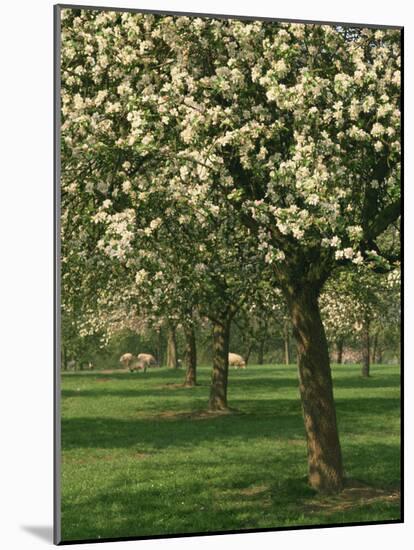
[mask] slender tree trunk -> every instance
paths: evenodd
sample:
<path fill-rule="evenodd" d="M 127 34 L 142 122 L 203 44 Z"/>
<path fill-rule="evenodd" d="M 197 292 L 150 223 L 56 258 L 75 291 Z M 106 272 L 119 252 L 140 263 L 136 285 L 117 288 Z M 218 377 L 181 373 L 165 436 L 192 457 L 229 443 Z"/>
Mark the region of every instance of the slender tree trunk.
<path fill-rule="evenodd" d="M 290 343 L 289 326 L 289 322 L 286 320 L 284 324 L 284 350 L 285 364 L 288 366 L 290 363 Z"/>
<path fill-rule="evenodd" d="M 377 364 L 382 364 L 383 356 L 383 352 L 381 348 L 377 348 L 376 356 L 376 360 Z M 398 351 L 398 359 L 399 361 L 400 354 Z"/>
<path fill-rule="evenodd" d="M 373 364 L 377 363 L 377 359 L 378 339 L 378 335 L 379 337 L 378 330 L 377 330 L 374 335 L 372 346 L 371 355 L 371 363 Z"/>
<path fill-rule="evenodd" d="M 177 357 L 176 331 L 175 326 L 168 324 L 167 331 L 167 368 L 178 368 Z"/>
<path fill-rule="evenodd" d="M 196 386 L 196 367 L 197 363 L 196 342 L 195 331 L 193 326 L 184 326 L 184 330 L 186 345 L 186 354 L 187 367 L 185 379 L 184 386 L 189 387 Z"/>
<path fill-rule="evenodd" d="M 209 402 L 209 411 L 223 411 L 228 410 L 227 399 L 228 365 L 229 342 L 230 330 L 230 321 L 226 320 L 221 322 L 215 321 L 213 324 L 213 368 Z"/>
<path fill-rule="evenodd" d="M 326 493 L 335 493 L 341 491 L 343 487 L 343 477 L 342 456 L 338 433 L 328 346 L 319 308 L 317 291 L 309 286 L 295 292 L 291 292 L 288 297 L 295 339 L 297 339 L 299 383 L 303 414 L 307 440 L 309 483 L 316 490 Z"/>
<path fill-rule="evenodd" d="M 258 356 L 258 363 L 259 365 L 263 365 L 264 363 L 264 347 L 265 343 L 264 339 L 260 339 L 259 341 Z"/>
<path fill-rule="evenodd" d="M 362 376 L 366 378 L 370 376 L 370 334 L 369 329 L 370 331 L 370 325 L 369 320 L 365 319 L 362 329 L 362 373 L 361 371 Z"/>
<path fill-rule="evenodd" d="M 164 363 L 164 335 L 161 325 L 157 330 L 157 336 L 158 334 L 157 343 L 157 357 L 159 366 L 162 367 Z"/>
<path fill-rule="evenodd" d="M 268 323 L 266 319 L 264 322 L 259 322 L 259 339 L 258 360 L 258 364 L 263 366 L 264 362 L 264 355 L 265 345 L 267 337 L 268 331 Z"/>
<path fill-rule="evenodd" d="M 343 360 L 343 351 L 344 343 L 343 338 L 341 338 L 336 341 L 336 347 L 337 355 L 336 360 L 337 358 L 337 364 L 342 364 Z"/>
<path fill-rule="evenodd" d="M 248 364 L 252 349 L 253 349 L 253 343 L 254 342 L 250 341 L 248 347 L 245 357 L 244 356 L 246 367 Z"/>

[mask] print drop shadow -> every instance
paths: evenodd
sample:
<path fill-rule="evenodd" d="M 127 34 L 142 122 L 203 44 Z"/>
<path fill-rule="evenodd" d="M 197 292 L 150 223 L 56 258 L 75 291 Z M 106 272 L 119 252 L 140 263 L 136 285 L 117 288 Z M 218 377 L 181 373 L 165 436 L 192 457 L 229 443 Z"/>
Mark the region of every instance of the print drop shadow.
<path fill-rule="evenodd" d="M 49 543 L 53 543 L 53 527 L 51 526 L 23 525 L 21 529 L 31 534 L 40 539 Z"/>

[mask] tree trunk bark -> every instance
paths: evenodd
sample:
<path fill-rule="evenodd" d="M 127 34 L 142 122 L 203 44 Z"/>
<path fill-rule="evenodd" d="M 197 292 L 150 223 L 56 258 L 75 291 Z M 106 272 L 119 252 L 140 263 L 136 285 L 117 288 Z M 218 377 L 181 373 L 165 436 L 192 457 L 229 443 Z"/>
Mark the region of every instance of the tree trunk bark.
<path fill-rule="evenodd" d="M 362 329 L 362 372 L 361 370 L 362 377 L 366 378 L 370 376 L 370 331 L 369 333 L 370 325 L 369 320 L 365 319 Z"/>
<path fill-rule="evenodd" d="M 253 342 L 251 341 L 248 346 L 248 348 L 245 357 L 244 356 L 246 367 L 248 364 L 252 349 L 253 349 Z"/>
<path fill-rule="evenodd" d="M 196 386 L 196 366 L 197 362 L 196 345 L 196 340 L 194 328 L 193 326 L 184 326 L 184 331 L 186 343 L 186 355 L 187 367 L 185 379 L 184 384 L 185 387 L 191 387 Z"/>
<path fill-rule="evenodd" d="M 299 291 L 292 292 L 288 298 L 293 326 L 293 333 L 297 341 L 298 359 L 299 385 L 307 440 L 309 484 L 316 490 L 325 493 L 337 493 L 343 489 L 343 477 L 342 456 L 338 433 L 328 346 L 319 308 L 317 291 L 309 286 Z"/>
<path fill-rule="evenodd" d="M 383 357 L 383 353 L 381 348 L 377 348 L 376 356 L 376 360 L 377 364 L 382 364 Z M 398 358 L 400 357 L 400 353 L 398 353 Z"/>
<path fill-rule="evenodd" d="M 258 359 L 258 363 L 259 365 L 263 365 L 264 363 L 264 348 L 265 342 L 262 338 L 261 340 L 259 340 Z"/>
<path fill-rule="evenodd" d="M 161 326 L 157 330 L 158 337 L 157 348 L 157 357 L 159 366 L 162 367 L 164 364 L 164 336 L 163 331 Z"/>
<path fill-rule="evenodd" d="M 342 364 L 343 360 L 343 347 L 344 341 L 343 343 L 343 338 L 340 338 L 340 339 L 336 341 L 337 353 L 337 364 Z"/>
<path fill-rule="evenodd" d="M 209 411 L 224 411 L 228 410 L 227 399 L 228 365 L 230 326 L 230 320 L 225 320 L 221 322 L 217 321 L 213 322 L 213 368 L 209 402 Z"/>
<path fill-rule="evenodd" d="M 372 346 L 371 355 L 371 363 L 373 364 L 377 363 L 377 359 L 378 339 L 378 330 L 377 330 L 374 335 Z"/>
<path fill-rule="evenodd" d="M 167 368 L 178 368 L 177 357 L 176 331 L 175 326 L 169 324 L 167 328 Z"/>
<path fill-rule="evenodd" d="M 285 320 L 284 329 L 284 350 L 285 364 L 288 366 L 290 363 L 290 345 L 289 326 L 289 322 Z"/>

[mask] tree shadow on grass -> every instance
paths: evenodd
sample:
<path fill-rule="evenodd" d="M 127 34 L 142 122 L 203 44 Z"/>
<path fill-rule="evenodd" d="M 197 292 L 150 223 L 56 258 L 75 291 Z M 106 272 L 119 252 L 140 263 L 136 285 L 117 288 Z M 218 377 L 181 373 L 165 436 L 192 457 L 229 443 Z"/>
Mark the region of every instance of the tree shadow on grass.
<path fill-rule="evenodd" d="M 396 375 L 375 375 L 368 378 L 364 378 L 361 376 L 349 378 L 344 378 L 336 377 L 334 380 L 334 387 L 340 389 L 358 389 L 368 390 L 372 388 L 393 388 L 398 389 L 400 384 L 400 374 Z"/>
<path fill-rule="evenodd" d="M 123 386 L 118 389 L 112 385 L 108 386 L 104 384 L 99 384 L 99 378 L 95 387 L 88 386 L 87 388 L 71 389 L 62 389 L 61 394 L 62 398 L 75 397 L 87 397 L 118 396 L 123 398 L 128 397 L 147 397 L 164 399 L 176 395 L 188 395 L 192 396 L 205 395 L 208 393 L 210 385 L 201 383 L 192 388 L 185 387 L 181 384 L 167 383 L 156 387 L 152 386 L 148 386 L 127 388 Z M 278 381 L 268 385 L 249 383 L 249 381 L 238 381 L 229 388 L 229 396 L 238 392 L 238 390 L 244 391 L 248 389 L 250 393 L 260 392 L 260 390 L 267 394 L 271 393 L 273 387 L 275 391 L 274 395 L 277 396 L 277 391 L 283 387 L 291 389 L 297 390 L 297 385 L 295 381 L 287 380 Z M 110 379 L 101 378 L 104 381 L 110 381 Z"/>
<path fill-rule="evenodd" d="M 342 494 L 335 496 L 318 495 L 308 484 L 302 466 L 297 466 L 298 456 L 289 452 L 272 457 L 262 455 L 249 473 L 240 469 L 240 463 L 236 461 L 222 462 L 218 456 L 195 467 L 184 461 L 175 463 L 173 472 L 166 470 L 164 464 L 148 466 L 145 476 L 140 475 L 144 466 L 138 465 L 136 471 L 129 468 L 128 473 L 120 471 L 109 486 L 102 480 L 102 486 L 93 488 L 94 493 L 76 501 L 63 501 L 63 526 L 64 540 L 76 540 L 88 538 L 210 532 L 264 528 L 276 528 L 286 526 L 373 521 L 380 519 L 395 519 L 398 515 L 398 489 L 375 489 L 364 483 L 350 485 Z M 386 462 L 389 458 L 382 444 L 367 447 L 364 451 L 379 457 Z M 389 510 L 375 509 L 375 505 L 387 504 L 391 497 Z"/>
<path fill-rule="evenodd" d="M 245 411 L 255 411 L 251 413 L 214 416 L 204 415 L 196 418 L 201 409 L 179 410 L 171 410 L 142 418 L 141 413 L 132 413 L 129 418 L 86 417 L 62 418 L 62 443 L 64 449 L 77 448 L 126 448 L 138 444 L 159 449 L 170 447 L 194 446 L 203 442 L 217 443 L 221 441 L 229 441 L 233 438 L 252 440 L 259 437 L 294 437 L 298 435 L 303 436 L 303 425 L 300 407 L 296 400 L 278 400 L 269 401 L 239 401 Z M 234 403 L 236 407 L 239 403 L 236 399 Z"/>
<path fill-rule="evenodd" d="M 373 486 L 388 489 L 394 489 L 400 486 L 401 481 L 400 460 L 400 446 L 398 442 L 380 443 L 373 444 L 369 442 L 366 444 L 347 442 L 343 446 L 343 457 L 347 472 L 350 472 L 351 477 L 359 480 L 363 480 Z"/>
<path fill-rule="evenodd" d="M 90 487 L 91 494 L 63 500 L 63 532 L 65 541 L 89 538 L 237 530 L 286 526 L 370 521 L 398 518 L 398 503 L 385 500 L 351 502 L 349 497 L 329 499 L 319 497 L 308 485 L 306 479 L 306 449 L 300 403 L 294 399 L 235 399 L 231 403 L 241 409 L 240 414 L 221 416 L 208 416 L 193 408 L 186 411 L 174 410 L 145 417 L 113 418 L 62 418 L 62 447 L 67 451 L 110 449 L 124 449 L 132 460 L 137 449 L 141 450 L 140 459 L 136 458 L 136 468 L 129 459 L 127 471 L 118 470 L 109 487 L 105 476 L 95 475 L 96 486 Z M 399 446 L 397 441 L 378 443 L 381 432 L 377 417 L 398 417 L 399 399 L 363 397 L 337 400 L 339 424 L 346 427 L 342 432 L 343 451 L 347 474 L 380 489 L 393 488 L 399 483 Z M 100 455 L 89 463 L 88 455 L 84 455 L 84 466 L 99 470 L 112 459 L 115 466 L 126 457 L 105 457 L 102 465 Z M 200 447 L 194 463 L 189 456 Z M 157 391 L 153 398 L 165 397 L 165 392 Z M 357 434 L 367 434 L 367 438 L 351 439 Z M 268 441 L 264 446 L 258 454 L 256 449 Z"/>
<path fill-rule="evenodd" d="M 125 369 L 108 369 L 89 371 L 79 371 L 73 372 L 62 371 L 61 374 L 62 380 L 67 381 L 85 381 L 92 382 L 101 378 L 107 378 L 109 377 L 114 380 L 136 380 L 141 379 L 145 380 L 158 379 L 167 379 L 171 378 L 184 377 L 185 373 L 184 369 L 149 368 L 148 367 L 146 373 L 140 372 L 131 372 Z"/>
<path fill-rule="evenodd" d="M 336 410 L 339 417 L 348 418 L 353 418 L 361 423 L 368 422 L 378 415 L 384 415 L 385 418 L 390 415 L 394 416 L 398 418 L 400 410 L 400 401 L 398 398 L 374 397 L 368 397 L 348 398 L 335 398 Z M 374 424 L 372 428 L 376 428 Z"/>
<path fill-rule="evenodd" d="M 298 436 L 305 437 L 299 400 L 276 399 L 256 400 L 240 400 L 234 399 L 232 405 L 236 408 L 240 407 L 242 414 L 196 418 L 190 416 L 198 409 L 177 410 L 178 403 L 168 416 L 160 414 L 143 417 L 141 412 L 132 413 L 129 418 L 88 417 L 62 418 L 62 438 L 63 448 L 127 448 L 138 443 L 160 449 L 172 446 L 193 446 L 203 442 L 217 443 L 237 438 L 252 440 L 263 437 L 287 439 Z M 399 406 L 398 400 L 386 398 L 371 398 L 367 399 L 338 400 L 338 414 L 339 422 L 346 425 L 348 434 L 355 428 L 355 433 L 360 433 L 355 419 L 369 424 L 376 415 L 398 414 Z M 183 418 L 183 413 L 190 415 Z"/>
<path fill-rule="evenodd" d="M 247 389 L 251 392 L 261 390 L 267 393 L 271 392 L 273 389 L 276 393 L 279 389 L 286 388 L 296 390 L 298 387 L 298 382 L 296 377 L 287 377 L 279 378 L 275 377 L 261 378 L 254 377 L 250 378 L 246 377 L 238 379 L 237 374 L 233 377 L 229 376 L 229 390 L 240 388 L 244 390 Z"/>
<path fill-rule="evenodd" d="M 158 389 L 148 388 L 144 388 L 140 389 L 134 388 L 129 389 L 121 388 L 118 390 L 111 387 L 106 388 L 101 385 L 99 387 L 86 389 L 82 388 L 78 390 L 66 389 L 62 390 L 61 394 L 62 398 L 76 397 L 77 398 L 97 398 L 110 396 L 124 398 L 138 398 L 142 397 L 149 398 L 160 398 L 160 400 L 170 397 L 172 395 L 172 391 L 167 388 Z M 184 395 L 188 394 L 188 389 L 183 387 L 174 388 L 175 391 L 180 392 Z M 195 395 L 199 387 L 195 387 L 193 395 Z M 200 389 L 205 392 L 205 387 L 200 386 Z"/>
<path fill-rule="evenodd" d="M 195 475 L 191 478 L 178 477 L 176 482 L 171 483 L 172 476 L 168 472 L 165 484 L 160 477 L 150 477 L 151 483 L 140 483 L 121 472 L 110 486 L 95 487 L 93 496 L 75 502 L 63 501 L 63 540 L 78 540 L 82 538 L 98 538 L 124 536 L 144 536 L 148 535 L 211 532 L 260 528 L 276 528 L 282 525 L 301 503 L 315 496 L 315 492 L 308 487 L 305 479 L 275 479 L 274 475 L 269 477 L 268 464 L 263 469 L 259 464 L 255 475 L 241 481 L 235 464 L 221 464 L 218 460 L 211 464 L 202 464 L 209 477 L 207 484 L 201 475 Z M 289 458 L 279 460 L 279 472 L 286 472 L 289 465 Z M 217 475 L 211 479 L 211 472 Z M 179 473 L 183 472 L 178 464 Z"/>

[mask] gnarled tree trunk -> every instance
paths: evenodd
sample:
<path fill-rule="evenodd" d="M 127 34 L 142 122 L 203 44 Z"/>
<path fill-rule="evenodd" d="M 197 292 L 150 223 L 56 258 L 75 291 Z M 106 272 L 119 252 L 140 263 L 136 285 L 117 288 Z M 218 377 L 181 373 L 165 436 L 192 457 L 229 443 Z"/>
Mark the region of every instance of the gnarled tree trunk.
<path fill-rule="evenodd" d="M 213 367 L 209 403 L 209 411 L 223 411 L 228 410 L 227 399 L 228 365 L 229 342 L 230 330 L 230 320 L 213 321 Z"/>
<path fill-rule="evenodd" d="M 197 363 L 196 342 L 195 331 L 193 326 L 188 326 L 184 325 L 184 330 L 186 346 L 186 351 L 185 353 L 187 365 L 186 375 L 185 377 L 184 386 L 188 387 L 192 387 L 196 385 L 196 367 Z"/>
<path fill-rule="evenodd" d="M 177 359 L 177 355 L 176 332 L 176 328 L 173 324 L 168 324 L 167 331 L 167 367 L 172 368 L 177 368 L 178 364 Z"/>
<path fill-rule="evenodd" d="M 329 493 L 339 492 L 343 487 L 343 476 L 342 457 L 338 433 L 331 372 L 329 358 L 328 346 L 318 304 L 318 291 L 309 286 L 295 291 L 291 291 L 288 297 L 294 336 L 297 341 L 299 381 L 301 400 L 307 440 L 309 482 L 312 487 L 320 492 Z"/>

